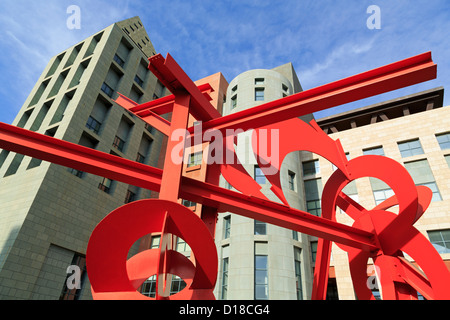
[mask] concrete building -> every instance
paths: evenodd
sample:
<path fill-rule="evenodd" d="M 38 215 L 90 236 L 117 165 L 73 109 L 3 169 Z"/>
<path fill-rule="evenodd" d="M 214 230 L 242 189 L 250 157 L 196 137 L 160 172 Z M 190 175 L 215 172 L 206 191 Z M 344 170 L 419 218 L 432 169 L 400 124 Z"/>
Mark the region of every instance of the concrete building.
<path fill-rule="evenodd" d="M 403 164 L 411 175 L 416 185 L 427 185 L 433 192 L 433 199 L 425 213 L 414 226 L 429 239 L 441 255 L 447 266 L 450 270 L 450 112 L 449 107 L 443 107 L 444 88 L 437 88 L 408 96 L 317 120 L 320 127 L 333 139 L 339 139 L 349 159 L 368 154 L 383 155 Z M 327 180 L 334 170 L 332 164 L 318 155 L 302 152 L 302 159 L 305 186 L 315 187 L 315 196 L 306 200 L 319 205 L 309 206 L 314 214 L 320 214 L 320 204 L 321 192 Z M 350 277 L 347 254 L 333 243 L 329 285 L 329 294 L 340 299 L 356 299 Z M 373 208 L 384 200 L 393 195 L 392 190 L 382 181 L 372 178 L 362 178 L 350 183 L 343 191 L 367 209 Z M 337 221 L 350 225 L 354 222 L 348 215 L 341 211 L 337 215 Z M 373 267 L 369 263 L 367 272 L 368 276 L 375 276 Z M 374 290 L 374 295 L 379 296 L 379 291 Z M 406 256 L 413 263 L 412 257 Z"/>
<path fill-rule="evenodd" d="M 87 243 L 93 229 L 106 214 L 125 203 L 138 199 L 150 197 L 150 191 L 45 162 L 8 151 L 2 149 L 0 156 L 0 299 L 51 299 L 90 298 L 88 278 L 84 276 L 86 290 L 68 291 L 64 285 L 68 265 L 79 265 L 83 270 Z M 139 18 L 135 17 L 112 25 L 52 58 L 14 121 L 13 125 L 157 167 L 161 145 L 161 134 L 113 102 L 119 92 L 138 102 L 151 100 L 164 95 L 164 89 L 153 74 L 147 70 L 148 56 L 156 53 Z"/>
<path fill-rule="evenodd" d="M 220 261 L 218 281 L 215 292 L 216 297 L 220 299 L 244 300 L 261 299 L 309 299 L 312 288 L 312 279 L 311 252 L 309 242 L 309 236 L 279 227 L 230 213 L 221 213 L 218 218 L 216 241 Z M 229 83 L 223 115 L 240 111 L 302 91 L 301 85 L 291 63 L 270 70 L 258 69 L 242 73 Z M 287 200 L 291 206 L 301 210 L 305 210 L 304 192 L 300 152 L 294 152 L 286 157 L 281 168 L 281 183 Z M 262 191 L 270 200 L 280 202 L 270 189 L 270 184 L 260 170 L 254 157 L 251 145 L 251 131 L 238 135 L 238 144 L 237 155 L 246 170 L 262 187 Z M 231 188 L 227 181 L 223 180 L 221 186 Z M 303 121 L 311 121 L 312 115 L 303 117 Z"/>

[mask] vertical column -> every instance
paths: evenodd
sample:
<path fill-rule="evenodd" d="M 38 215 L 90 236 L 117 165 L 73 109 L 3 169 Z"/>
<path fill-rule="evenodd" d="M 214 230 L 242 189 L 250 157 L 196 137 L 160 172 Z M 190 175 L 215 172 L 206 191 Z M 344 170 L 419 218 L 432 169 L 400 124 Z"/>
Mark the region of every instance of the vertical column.
<path fill-rule="evenodd" d="M 161 199 L 176 202 L 179 196 L 179 189 L 182 175 L 183 161 L 173 161 L 179 159 L 172 159 L 172 152 L 180 143 L 183 147 L 179 156 L 184 157 L 185 134 L 180 137 L 181 141 L 173 140 L 176 135 L 176 130 L 185 129 L 187 128 L 189 113 L 190 95 L 184 92 L 174 93 L 175 97 L 173 108 L 168 140 L 166 149 L 166 153 L 159 197 Z M 174 237 L 166 231 L 171 223 L 170 215 L 166 213 L 165 221 L 163 231 L 161 238 L 159 263 L 158 270 L 156 288 L 156 299 L 166 299 L 170 294 L 170 287 L 172 280 L 172 276 L 168 274 L 168 263 L 166 253 L 167 250 L 171 250 L 176 244 L 173 240 Z"/>

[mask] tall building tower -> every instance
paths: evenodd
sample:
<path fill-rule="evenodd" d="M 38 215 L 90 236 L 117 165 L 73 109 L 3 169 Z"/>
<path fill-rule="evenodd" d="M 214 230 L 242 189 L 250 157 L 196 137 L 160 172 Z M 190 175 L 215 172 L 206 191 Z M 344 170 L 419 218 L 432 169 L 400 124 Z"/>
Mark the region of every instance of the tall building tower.
<path fill-rule="evenodd" d="M 312 272 L 309 236 L 279 227 L 230 213 L 220 213 L 216 233 L 216 242 L 219 258 L 219 273 L 215 293 L 218 299 L 248 300 L 257 299 L 309 299 L 312 288 Z M 231 81 L 228 87 L 224 115 L 250 108 L 303 90 L 291 63 L 269 70 L 258 69 L 244 72 Z M 306 211 L 300 152 L 288 154 L 281 167 L 281 184 L 287 200 L 292 207 Z M 281 202 L 270 190 L 271 186 L 257 165 L 251 146 L 251 134 L 239 134 L 238 139 L 238 158 L 248 173 L 261 185 L 263 193 L 272 201 Z M 302 117 L 302 120 L 310 122 L 312 115 Z M 232 188 L 225 180 L 220 186 Z"/>
<path fill-rule="evenodd" d="M 117 207 L 134 200 L 151 197 L 150 191 L 45 162 L 2 149 L 0 156 L 0 299 L 69 299 L 90 297 L 90 286 L 84 272 L 82 278 L 85 282 L 80 290 L 69 290 L 66 286 L 67 266 L 78 265 L 83 270 L 87 244 L 93 229 L 102 218 Z M 16 118 L 13 125 L 157 167 L 161 144 L 161 134 L 113 102 L 119 92 L 138 102 L 148 101 L 164 95 L 164 88 L 148 69 L 148 57 L 156 53 L 139 18 L 135 17 L 110 26 L 52 58 L 40 77 Z"/>

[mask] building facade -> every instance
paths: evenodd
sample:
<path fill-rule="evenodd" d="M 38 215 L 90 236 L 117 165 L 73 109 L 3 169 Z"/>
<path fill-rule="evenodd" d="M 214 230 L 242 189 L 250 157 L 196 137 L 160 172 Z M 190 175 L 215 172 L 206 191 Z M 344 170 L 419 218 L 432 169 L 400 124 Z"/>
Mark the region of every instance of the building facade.
<path fill-rule="evenodd" d="M 83 273 L 87 243 L 94 227 L 111 211 L 127 202 L 150 197 L 150 191 L 10 152 L 2 149 L 0 156 L 0 299 L 90 299 L 88 277 L 83 276 L 85 290 L 70 291 L 65 285 L 68 265 L 78 265 Z M 153 74 L 147 70 L 148 56 L 156 53 L 139 18 L 135 17 L 112 25 L 59 54 L 50 61 L 14 121 L 13 125 L 157 167 L 161 145 L 161 134 L 113 102 L 119 92 L 138 102 L 151 100 L 164 95 L 164 89 Z"/>
<path fill-rule="evenodd" d="M 216 242 L 219 258 L 219 271 L 215 294 L 218 299 L 246 300 L 261 299 L 309 299 L 312 287 L 312 278 L 311 253 L 308 236 L 303 234 L 227 212 L 219 215 L 216 233 Z M 240 111 L 302 91 L 301 85 L 291 64 L 289 63 L 271 70 L 260 69 L 244 72 L 230 82 L 223 114 L 225 115 Z M 292 207 L 302 210 L 306 210 L 304 198 L 300 152 L 288 154 L 281 167 L 281 182 L 286 199 Z M 258 166 L 251 145 L 251 131 L 238 135 L 237 156 L 249 175 L 253 177 L 261 186 L 263 194 L 270 200 L 280 202 L 270 189 L 270 184 Z M 223 179 L 220 186 L 232 189 L 231 185 Z M 312 115 L 302 117 L 303 121 L 311 121 Z"/>
<path fill-rule="evenodd" d="M 317 120 L 318 125 L 334 140 L 339 139 L 346 153 L 348 159 L 370 154 L 385 156 L 393 159 L 404 166 L 412 177 L 416 185 L 425 185 L 433 191 L 433 197 L 430 206 L 414 226 L 429 239 L 438 251 L 450 270 L 450 263 L 450 109 L 443 106 L 444 88 L 436 88 L 427 91 Z M 379 180 L 367 177 L 355 180 L 344 188 L 345 193 L 369 210 L 394 194 L 389 186 Z M 356 299 L 350 276 L 347 254 L 333 243 L 329 285 L 330 295 L 342 299 Z M 307 201 L 316 201 L 320 206 L 321 193 L 326 182 L 335 169 L 331 163 L 317 155 L 302 151 L 302 162 L 304 173 L 304 183 L 315 190 Z M 336 221 L 350 225 L 354 221 L 340 209 Z M 373 266 L 369 263 L 367 271 L 368 276 L 376 276 Z M 378 297 L 383 294 L 374 286 L 373 294 Z M 310 213 L 320 214 L 320 207 L 314 206 L 314 210 Z M 406 258 L 414 264 L 412 258 L 405 254 Z M 397 213 L 395 206 L 391 211 Z"/>

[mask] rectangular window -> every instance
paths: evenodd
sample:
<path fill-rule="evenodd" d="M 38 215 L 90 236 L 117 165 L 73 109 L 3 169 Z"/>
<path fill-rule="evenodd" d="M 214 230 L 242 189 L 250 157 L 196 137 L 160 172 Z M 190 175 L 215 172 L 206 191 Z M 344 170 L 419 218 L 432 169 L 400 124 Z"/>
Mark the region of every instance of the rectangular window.
<path fill-rule="evenodd" d="M 322 186 L 322 182 L 320 178 L 318 179 L 306 180 L 304 183 L 305 189 L 305 193 L 307 209 L 307 212 L 320 217 L 321 211 L 321 202 Z"/>
<path fill-rule="evenodd" d="M 445 230 L 427 231 L 430 241 L 436 249 L 440 254 L 446 253 L 450 253 L 450 229 Z"/>
<path fill-rule="evenodd" d="M 406 169 L 407 169 L 414 181 L 417 186 L 421 186 L 420 185 L 429 187 L 433 193 L 432 201 L 441 201 L 442 199 L 437 185 L 435 179 L 428 162 L 426 159 L 417 161 L 409 162 L 404 164 Z"/>
<path fill-rule="evenodd" d="M 231 99 L 231 108 L 233 109 L 237 107 L 237 95 L 234 95 Z"/>
<path fill-rule="evenodd" d="M 108 84 L 104 83 L 103 84 L 101 88 L 102 91 L 110 97 L 112 97 L 114 92 L 114 91 Z"/>
<path fill-rule="evenodd" d="M 176 251 L 182 253 L 187 256 L 190 256 L 191 249 L 187 243 L 181 238 L 178 237 L 177 240 Z"/>
<path fill-rule="evenodd" d="M 189 208 L 191 207 L 195 207 L 196 205 L 196 203 L 188 200 L 183 199 L 182 202 L 183 205 Z"/>
<path fill-rule="evenodd" d="M 127 190 L 127 192 L 124 203 L 130 203 L 136 200 L 136 194 L 130 190 Z"/>
<path fill-rule="evenodd" d="M 422 154 L 424 153 L 420 142 L 418 138 L 414 140 L 398 143 L 398 145 L 401 155 L 403 158 Z"/>
<path fill-rule="evenodd" d="M 170 295 L 176 294 L 177 293 L 184 289 L 186 286 L 186 284 L 179 276 L 173 275 L 171 282 L 171 286 Z"/>
<path fill-rule="evenodd" d="M 124 67 L 125 63 L 125 62 L 119 55 L 115 54 L 114 59 L 114 60 L 119 66 Z"/>
<path fill-rule="evenodd" d="M 264 88 L 255 88 L 255 101 L 264 101 Z"/>
<path fill-rule="evenodd" d="M 313 160 L 311 161 L 303 162 L 303 174 L 304 176 L 318 174 L 320 173 L 320 169 L 319 160 Z"/>
<path fill-rule="evenodd" d="M 76 288 L 69 289 L 67 285 L 69 278 L 73 273 L 68 273 L 64 286 L 59 299 L 62 300 L 79 300 L 84 286 L 86 275 L 86 259 L 83 255 L 75 254 L 72 261 L 71 266 L 79 268 L 80 272 L 80 287 Z"/>
<path fill-rule="evenodd" d="M 269 287 L 268 278 L 268 254 L 267 256 L 268 249 L 267 243 L 260 243 L 256 242 L 255 245 L 254 275 L 255 282 L 254 283 L 255 287 L 254 288 L 254 300 L 266 300 L 269 298 L 268 285 Z"/>
<path fill-rule="evenodd" d="M 115 136 L 114 140 L 112 146 L 113 144 L 113 148 L 114 147 L 120 151 L 123 151 L 124 145 L 125 145 L 125 141 L 120 138 L 117 136 Z"/>
<path fill-rule="evenodd" d="M 91 116 L 90 116 L 86 124 L 86 127 L 91 130 L 97 134 L 98 134 L 101 126 L 101 123 L 95 119 Z"/>
<path fill-rule="evenodd" d="M 446 155 L 445 158 L 447 163 L 450 169 L 450 155 Z"/>
<path fill-rule="evenodd" d="M 262 171 L 259 167 L 260 166 L 255 165 L 254 170 L 254 177 L 255 181 L 259 184 L 265 184 L 266 182 L 266 178 Z"/>
<path fill-rule="evenodd" d="M 294 172 L 290 171 L 288 171 L 288 177 L 289 189 L 293 191 L 296 191 L 296 181 L 295 176 L 296 176 Z"/>
<path fill-rule="evenodd" d="M 366 155 L 378 155 L 385 156 L 384 151 L 382 146 L 378 147 L 377 147 L 366 149 L 363 150 L 363 154 Z"/>
<path fill-rule="evenodd" d="M 264 78 L 256 78 L 255 81 L 255 85 L 260 85 L 264 84 Z"/>
<path fill-rule="evenodd" d="M 297 300 L 303 300 L 302 285 L 301 266 L 301 249 L 296 247 L 294 247 L 294 264 L 295 268 L 296 286 Z"/>
<path fill-rule="evenodd" d="M 144 81 L 137 75 L 136 74 L 134 81 L 141 87 L 143 87 L 144 83 Z"/>
<path fill-rule="evenodd" d="M 111 180 L 107 178 L 103 178 L 103 179 L 99 184 L 98 188 L 103 191 L 107 193 L 109 193 L 111 192 L 112 180 Z"/>
<path fill-rule="evenodd" d="M 222 259 L 222 273 L 221 292 L 221 298 L 222 300 L 226 300 L 227 299 L 228 283 L 228 271 L 229 261 L 229 257 L 226 257 Z"/>
<path fill-rule="evenodd" d="M 257 235 L 266 235 L 267 233 L 267 226 L 265 222 L 263 222 L 255 220 L 254 223 L 254 234 Z"/>
<path fill-rule="evenodd" d="M 312 261 L 313 267 L 315 264 L 318 247 L 318 242 L 316 241 L 311 241 L 310 243 L 311 251 Z"/>
<path fill-rule="evenodd" d="M 189 155 L 189 161 L 187 167 L 191 167 L 199 165 L 203 164 L 202 163 L 202 159 L 203 153 L 201 152 L 196 152 L 198 153 L 193 153 Z"/>
<path fill-rule="evenodd" d="M 226 216 L 228 217 L 224 217 L 224 228 L 223 226 L 224 232 L 224 239 L 228 239 L 230 237 L 231 223 L 231 216 Z"/>
<path fill-rule="evenodd" d="M 161 239 L 161 236 L 160 235 L 156 235 L 151 237 L 151 242 L 150 249 L 152 249 L 159 248 Z"/>
<path fill-rule="evenodd" d="M 79 178 L 82 178 L 83 176 L 83 172 L 72 168 L 68 168 L 68 171 L 72 174 Z"/>
<path fill-rule="evenodd" d="M 442 150 L 450 149 L 450 133 L 446 133 L 442 134 L 436 135 L 437 140 Z"/>
<path fill-rule="evenodd" d="M 378 205 L 387 199 L 393 196 L 394 195 L 394 191 L 393 190 L 389 188 L 390 189 L 385 189 L 381 190 L 373 191 L 374 198 L 376 203 L 376 205 Z"/>
<path fill-rule="evenodd" d="M 156 297 L 156 275 L 154 275 L 150 277 L 141 285 L 140 290 L 139 290 L 142 295 L 154 298 Z"/>
<path fill-rule="evenodd" d="M 143 163 L 145 162 L 145 156 L 144 156 L 140 153 L 139 152 L 137 153 L 136 162 Z"/>

